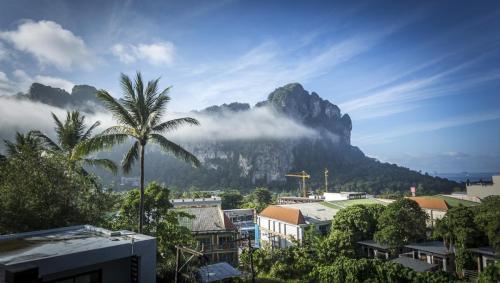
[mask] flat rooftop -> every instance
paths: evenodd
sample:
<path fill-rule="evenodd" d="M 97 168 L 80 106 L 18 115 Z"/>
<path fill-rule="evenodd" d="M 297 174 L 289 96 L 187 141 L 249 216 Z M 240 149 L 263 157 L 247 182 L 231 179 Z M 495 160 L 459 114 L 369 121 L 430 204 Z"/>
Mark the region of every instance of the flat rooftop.
<path fill-rule="evenodd" d="M 124 230 L 113 232 L 105 229 L 87 225 L 76 226 L 31 232 L 6 235 L 0 235 L 0 265 L 6 266 L 43 259 L 103 248 L 125 245 L 131 245 L 132 241 L 137 242 L 151 240 L 156 238 Z"/>
<path fill-rule="evenodd" d="M 336 214 L 340 210 L 334 208 L 322 205 L 321 203 L 314 202 L 312 203 L 301 203 L 278 205 L 281 207 L 292 208 L 299 209 L 302 214 L 306 224 L 312 224 L 327 221 L 331 221 Z"/>

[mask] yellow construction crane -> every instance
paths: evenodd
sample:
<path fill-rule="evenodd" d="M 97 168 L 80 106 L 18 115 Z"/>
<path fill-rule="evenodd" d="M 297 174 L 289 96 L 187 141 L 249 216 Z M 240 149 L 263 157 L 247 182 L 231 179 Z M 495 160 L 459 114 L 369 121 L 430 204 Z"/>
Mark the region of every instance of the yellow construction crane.
<path fill-rule="evenodd" d="M 308 191 L 306 186 L 306 182 L 305 181 L 310 178 L 310 175 L 304 171 L 303 171 L 299 173 L 289 173 L 284 176 L 290 177 L 294 177 L 303 179 L 302 180 L 302 186 L 304 197 L 308 197 Z"/>

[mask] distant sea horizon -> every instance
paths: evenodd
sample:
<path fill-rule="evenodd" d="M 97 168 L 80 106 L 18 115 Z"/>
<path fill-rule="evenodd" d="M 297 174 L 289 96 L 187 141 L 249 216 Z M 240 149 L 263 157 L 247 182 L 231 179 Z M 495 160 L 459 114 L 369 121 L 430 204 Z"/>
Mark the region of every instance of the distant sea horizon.
<path fill-rule="evenodd" d="M 470 172 L 448 173 L 442 173 L 434 172 L 433 174 L 429 173 L 430 175 L 438 177 L 445 178 L 452 181 L 459 182 L 465 182 L 468 180 L 467 179 L 472 182 L 476 182 L 481 180 L 484 181 L 492 181 L 492 176 L 495 175 L 500 175 L 500 172 Z"/>

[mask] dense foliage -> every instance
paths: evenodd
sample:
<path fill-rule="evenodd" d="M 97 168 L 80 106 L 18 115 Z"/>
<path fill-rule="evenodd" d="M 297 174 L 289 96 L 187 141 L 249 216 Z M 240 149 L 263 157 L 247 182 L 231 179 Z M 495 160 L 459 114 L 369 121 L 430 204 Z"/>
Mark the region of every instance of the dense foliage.
<path fill-rule="evenodd" d="M 339 211 L 335 216 L 332 222 L 332 231 L 338 230 L 350 233 L 352 236 L 352 241 L 355 242 L 368 239 L 372 239 L 377 227 L 378 219 L 386 207 L 377 203 L 376 205 L 353 205 Z"/>
<path fill-rule="evenodd" d="M 98 225 L 102 223 L 106 213 L 111 206 L 111 195 L 102 189 L 94 177 L 81 174 L 77 171 L 68 171 L 69 166 L 68 161 L 65 157 L 57 154 L 47 154 L 41 151 L 41 142 L 31 135 L 24 135 L 18 134 L 17 142 L 8 144 L 8 157 L 0 165 L 0 234 L 20 232 L 83 224 L 93 224 Z"/>
<path fill-rule="evenodd" d="M 415 201 L 407 198 L 401 198 L 388 205 L 380 215 L 377 226 L 377 231 L 374 235 L 374 239 L 378 242 L 387 245 L 394 250 L 407 244 L 425 239 L 426 237 L 426 223 L 428 216 L 419 206 Z"/>

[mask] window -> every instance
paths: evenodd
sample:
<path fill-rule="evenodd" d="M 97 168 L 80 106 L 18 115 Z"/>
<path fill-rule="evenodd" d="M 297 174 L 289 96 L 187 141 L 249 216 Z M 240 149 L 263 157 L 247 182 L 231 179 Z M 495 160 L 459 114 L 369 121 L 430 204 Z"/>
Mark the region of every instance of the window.
<path fill-rule="evenodd" d="M 98 270 L 90 272 L 81 274 L 70 277 L 67 277 L 48 282 L 51 283 L 101 283 L 102 281 L 101 270 Z"/>

